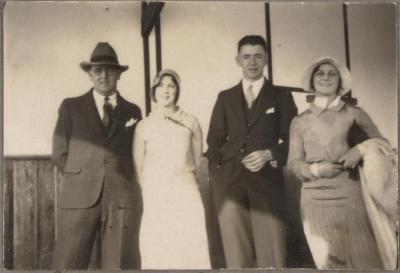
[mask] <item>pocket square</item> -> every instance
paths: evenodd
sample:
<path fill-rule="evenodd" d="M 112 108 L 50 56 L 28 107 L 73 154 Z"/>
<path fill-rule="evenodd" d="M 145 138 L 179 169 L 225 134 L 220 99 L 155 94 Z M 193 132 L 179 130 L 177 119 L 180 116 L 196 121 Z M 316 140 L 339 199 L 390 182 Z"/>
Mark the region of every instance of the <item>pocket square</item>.
<path fill-rule="evenodd" d="M 268 114 L 276 113 L 275 112 L 275 108 L 273 107 L 269 108 L 268 108 L 265 113 Z"/>
<path fill-rule="evenodd" d="M 134 125 L 138 120 L 133 118 L 130 119 L 130 120 L 126 122 L 125 127 L 129 127 Z"/>

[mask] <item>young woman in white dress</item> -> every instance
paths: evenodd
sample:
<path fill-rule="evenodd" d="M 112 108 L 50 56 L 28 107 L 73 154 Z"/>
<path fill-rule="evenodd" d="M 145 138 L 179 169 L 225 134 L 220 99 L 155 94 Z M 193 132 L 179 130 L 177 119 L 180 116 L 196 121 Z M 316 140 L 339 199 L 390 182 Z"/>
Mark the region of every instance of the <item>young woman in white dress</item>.
<path fill-rule="evenodd" d="M 196 118 L 182 110 L 177 104 L 180 91 L 180 80 L 178 75 L 175 71 L 167 69 L 159 72 L 154 79 L 151 91 L 151 97 L 155 106 L 153 111 L 137 125 L 134 137 L 133 148 L 133 156 L 139 183 L 142 189 L 144 207 L 140 231 L 140 249 L 143 269 L 211 269 L 210 261 L 204 209 L 198 186 L 199 165 L 202 157 L 202 131 Z"/>

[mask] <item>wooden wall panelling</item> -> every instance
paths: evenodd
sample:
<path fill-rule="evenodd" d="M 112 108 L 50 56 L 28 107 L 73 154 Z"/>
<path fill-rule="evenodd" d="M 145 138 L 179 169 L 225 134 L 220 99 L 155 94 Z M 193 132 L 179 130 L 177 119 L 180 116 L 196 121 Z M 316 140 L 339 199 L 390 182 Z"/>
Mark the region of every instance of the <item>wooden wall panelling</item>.
<path fill-rule="evenodd" d="M 13 269 L 13 165 L 12 161 L 6 160 L 3 163 L 3 264 L 4 268 L 9 269 Z"/>
<path fill-rule="evenodd" d="M 47 160 L 37 160 L 37 216 L 36 223 L 38 232 L 37 245 L 37 257 L 38 269 L 50 269 L 51 265 L 53 251 L 55 243 L 55 183 L 52 163 Z"/>
<path fill-rule="evenodd" d="M 37 269 L 37 263 L 36 259 L 37 255 L 37 238 L 38 232 L 36 223 L 37 217 L 37 175 L 36 168 L 37 164 L 35 161 L 27 160 L 17 160 L 13 162 L 13 172 L 14 218 L 14 269 Z"/>

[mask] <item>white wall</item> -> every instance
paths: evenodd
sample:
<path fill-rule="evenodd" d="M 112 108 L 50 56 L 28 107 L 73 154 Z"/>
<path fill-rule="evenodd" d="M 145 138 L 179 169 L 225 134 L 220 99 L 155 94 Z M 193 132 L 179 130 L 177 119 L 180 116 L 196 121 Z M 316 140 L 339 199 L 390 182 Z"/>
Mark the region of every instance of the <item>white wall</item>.
<path fill-rule="evenodd" d="M 341 62 L 345 63 L 345 49 L 342 7 L 341 3 L 270 3 L 271 23 L 273 74 L 274 84 L 286 86 L 301 87 L 301 82 L 305 68 L 322 56 L 330 56 L 335 58 Z M 293 93 L 294 98 L 300 112 L 304 111 L 309 106 L 306 102 L 306 95 L 301 93 Z"/>
<path fill-rule="evenodd" d="M 394 147 L 398 147 L 397 137 L 398 133 L 397 104 L 397 94 L 396 45 L 396 7 L 392 4 L 381 4 L 349 3 L 348 8 L 348 20 L 351 70 L 353 79 L 352 95 L 358 99 L 358 105 L 368 112 L 382 133 L 391 143 Z M 274 83 L 278 85 L 299 86 L 305 67 L 311 63 L 320 56 L 328 55 L 334 57 L 345 64 L 345 49 L 342 7 L 342 3 L 271 3 L 272 46 L 274 73 Z M 295 100 L 301 113 L 306 107 L 305 95 L 294 93 Z"/>
<path fill-rule="evenodd" d="M 179 104 L 199 118 L 205 137 L 207 133 L 211 113 L 218 91 L 234 85 L 240 80 L 241 72 L 234 59 L 236 55 L 236 46 L 239 39 L 246 34 L 259 34 L 265 37 L 265 15 L 263 2 L 168 2 L 164 8 L 161 19 L 162 31 L 162 48 L 163 68 L 173 68 L 181 75 L 183 88 Z M 397 148 L 397 91 L 395 39 L 395 7 L 390 4 L 373 5 L 365 4 L 350 4 L 348 10 L 351 60 L 354 85 L 353 92 L 359 103 L 371 116 L 381 131 L 391 142 Z M 270 6 L 271 22 L 273 74 L 274 84 L 288 86 L 300 87 L 301 79 L 306 68 L 320 56 L 331 56 L 345 64 L 345 48 L 342 3 L 272 2 Z M 305 100 L 305 94 L 293 93 L 299 112 L 304 111 L 308 106 Z"/>
<path fill-rule="evenodd" d="M 237 42 L 246 34 L 258 34 L 265 37 L 265 26 L 264 3 L 224 2 L 169 2 L 165 5 L 161 18 L 162 54 L 163 68 L 171 68 L 177 71 L 181 78 L 182 88 L 179 104 L 189 112 L 197 116 L 203 129 L 205 140 L 212 109 L 216 100 L 218 92 L 237 84 L 241 78 L 241 71 L 234 60 L 237 53 Z"/>
<path fill-rule="evenodd" d="M 122 75 L 119 85 L 120 91 L 127 99 L 136 103 L 144 110 L 144 90 L 143 49 L 140 31 L 140 2 L 123 1 L 97 2 L 36 2 L 13 1 L 7 2 L 4 12 L 4 155 L 35 154 L 49 154 L 51 150 L 51 138 L 59 105 L 63 98 L 83 94 L 91 85 L 88 76 L 78 67 L 81 61 L 88 60 L 97 41 L 109 41 L 117 51 L 121 63 L 130 65 L 130 69 Z M 239 82 L 242 73 L 235 63 L 237 41 L 246 34 L 259 34 L 265 36 L 264 2 L 166 2 L 161 16 L 162 52 L 163 67 L 176 69 L 182 78 L 181 106 L 198 117 L 206 137 L 211 112 L 218 92 Z M 349 7 L 349 24 L 351 65 L 354 82 L 353 93 L 359 103 L 371 116 L 385 136 L 397 147 L 397 80 L 395 46 L 396 37 L 395 20 L 395 7 L 390 4 L 363 4 L 351 3 Z M 299 86 L 302 73 L 312 60 L 322 55 L 332 55 L 344 62 L 343 22 L 340 3 L 284 3 L 272 2 L 271 6 L 274 78 L 274 84 Z M 151 78 L 155 72 L 154 33 L 150 38 Z M 295 94 L 295 99 L 301 111 L 306 107 L 303 95 Z"/>
<path fill-rule="evenodd" d="M 80 69 L 79 63 L 84 60 L 88 61 L 95 46 L 99 41 L 107 41 L 114 47 L 118 55 L 120 63 L 129 65 L 130 69 L 122 75 L 118 88 L 124 97 L 136 103 L 144 110 L 144 90 L 143 49 L 142 40 L 140 32 L 141 6 L 140 2 L 22 2 L 13 1 L 6 4 L 4 13 L 4 155 L 35 154 L 51 154 L 51 138 L 57 115 L 58 108 L 63 98 L 83 94 L 92 86 L 87 74 Z"/>
<path fill-rule="evenodd" d="M 353 95 L 358 98 L 359 106 L 366 110 L 377 125 L 383 135 L 390 141 L 393 146 L 398 147 L 398 117 L 397 113 L 398 101 L 398 73 L 396 63 L 399 59 L 396 55 L 396 29 L 394 23 L 396 19 L 396 8 L 394 4 L 364 4 L 354 3 L 349 6 L 349 27 L 351 58 L 351 68 L 353 79 Z"/>

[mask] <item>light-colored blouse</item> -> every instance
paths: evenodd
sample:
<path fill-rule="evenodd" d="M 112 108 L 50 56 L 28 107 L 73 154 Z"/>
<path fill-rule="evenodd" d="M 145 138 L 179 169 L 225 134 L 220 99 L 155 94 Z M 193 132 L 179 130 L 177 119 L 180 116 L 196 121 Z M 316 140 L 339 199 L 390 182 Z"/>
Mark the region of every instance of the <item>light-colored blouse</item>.
<path fill-rule="evenodd" d="M 290 134 L 288 164 L 288 168 L 303 182 L 301 199 L 302 205 L 332 205 L 347 204 L 352 202 L 361 197 L 360 185 L 359 181 L 349 178 L 349 170 L 343 170 L 338 176 L 331 178 L 315 178 L 312 174 L 310 168 L 311 164 L 322 161 L 337 162 L 350 148 L 347 141 L 348 133 L 354 122 L 371 138 L 380 137 L 382 136 L 368 114 L 359 107 L 351 106 L 340 100 L 337 104 L 326 108 L 322 108 L 312 103 L 308 109 L 293 119 L 290 130 Z"/>

